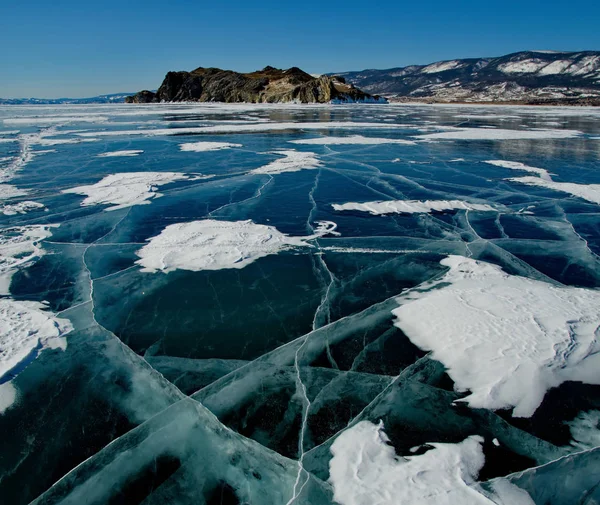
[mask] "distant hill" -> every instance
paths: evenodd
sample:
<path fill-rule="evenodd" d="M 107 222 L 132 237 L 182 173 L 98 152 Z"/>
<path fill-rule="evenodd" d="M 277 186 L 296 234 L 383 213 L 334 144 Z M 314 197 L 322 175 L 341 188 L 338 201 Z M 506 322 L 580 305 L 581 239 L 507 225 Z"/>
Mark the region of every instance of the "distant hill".
<path fill-rule="evenodd" d="M 382 70 L 375 69 L 337 73 L 349 82 L 370 93 L 376 93 L 397 101 L 458 102 L 502 102 L 532 104 L 555 104 L 600 105 L 600 51 L 564 52 L 542 51 L 525 51 L 494 58 L 477 58 L 448 60 L 425 65 L 415 65 Z"/>
<path fill-rule="evenodd" d="M 118 93 L 86 98 L 61 98 L 55 99 L 33 98 L 24 98 L 12 99 L 0 98 L 0 104 L 17 105 L 52 104 L 91 104 L 114 103 L 124 103 L 127 96 L 132 94 L 130 93 Z"/>
<path fill-rule="evenodd" d="M 385 102 L 385 99 L 365 93 L 343 79 L 332 76 L 315 77 L 294 66 L 286 70 L 269 67 L 250 73 L 242 73 L 214 68 L 200 68 L 190 71 L 168 72 L 162 84 L 156 92 L 144 90 L 126 99 L 128 103 L 183 102 L 219 102 L 276 103 L 295 102 L 304 103 L 355 102 L 370 103 Z"/>

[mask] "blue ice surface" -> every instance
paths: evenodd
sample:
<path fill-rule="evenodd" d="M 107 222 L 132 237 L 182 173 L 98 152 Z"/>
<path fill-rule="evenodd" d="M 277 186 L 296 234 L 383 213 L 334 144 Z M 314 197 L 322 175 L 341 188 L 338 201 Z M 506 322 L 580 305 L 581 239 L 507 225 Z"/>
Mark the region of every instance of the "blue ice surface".
<path fill-rule="evenodd" d="M 600 185 L 600 111 L 593 110 L 372 105 L 326 106 L 172 105 L 114 106 L 0 107 L 0 138 L 15 138 L 15 142 L 0 142 L 1 180 L 28 192 L 1 205 L 32 199 L 48 209 L 0 217 L 2 234 L 20 226 L 59 224 L 41 244 L 45 255 L 15 270 L 7 297 L 47 303 L 48 309 L 74 323 L 66 351 L 44 350 L 8 375 L 19 393 L 18 401 L 0 416 L 0 431 L 5 434 L 0 461 L 0 494 L 10 503 L 70 503 L 78 488 L 94 491 L 100 503 L 191 503 L 226 495 L 234 503 L 266 496 L 264 503 L 328 503 L 333 499 L 327 481 L 330 440 L 354 419 L 384 420 L 391 442 L 400 456 L 422 443 L 459 442 L 471 434 L 484 434 L 486 463 L 479 480 L 498 479 L 524 469 L 540 481 L 570 465 L 570 460 L 536 473 L 536 467 L 564 456 L 571 440 L 566 421 L 600 407 L 600 391 L 594 386 L 570 384 L 552 391 L 536 416 L 528 420 L 452 405 L 460 396 L 442 366 L 416 347 L 392 322 L 393 297 L 444 273 L 438 261 L 452 253 L 500 264 L 507 272 L 558 284 L 596 289 L 600 287 L 600 212 L 597 204 L 560 192 L 506 180 L 531 174 L 483 163 L 487 160 L 509 160 L 548 170 L 556 181 Z M 169 225 L 207 219 L 255 222 L 291 236 L 310 236 L 318 221 L 335 221 L 339 233 L 312 240 L 312 247 L 289 249 L 259 259 L 244 268 L 146 273 L 137 265 L 137 251 Z M 95 184 L 108 175 L 131 172 L 176 172 L 213 178 L 177 181 L 156 189 L 163 195 L 147 203 L 107 212 L 105 204 L 82 206 L 84 195 L 62 193 L 64 189 Z M 576 138 L 548 140 L 459 140 L 405 144 L 302 145 L 291 140 L 350 135 L 413 141 L 415 136 L 456 127 L 579 130 Z M 331 205 L 379 200 L 459 200 L 493 205 L 498 212 L 456 211 L 442 213 L 373 215 L 360 211 L 338 212 Z M 321 167 L 268 175 L 250 172 L 282 157 L 278 149 L 314 153 Z M 179 144 L 202 141 L 235 143 L 242 147 L 204 152 L 183 152 Z M 201 478 L 194 471 L 220 444 L 233 452 Z M 230 125 L 228 133 L 177 133 L 177 129 Z M 555 492 L 556 502 L 577 493 L 577 482 Z M 298 122 L 297 127 L 261 132 L 260 125 Z M 134 454 L 125 468 L 111 466 L 123 450 Z M 103 152 L 141 150 L 133 157 L 102 157 Z M 169 135 L 134 134 L 137 130 L 170 129 Z M 371 123 L 367 126 L 334 128 L 336 122 Z M 102 484 L 89 481 L 101 470 L 108 472 Z M 297 486 L 297 460 L 307 466 Z M 256 125 L 256 131 L 234 131 L 243 123 Z M 44 145 L 43 139 L 71 141 Z M 503 440 L 501 448 L 491 443 L 493 437 Z M 525 478 L 510 477 L 518 485 Z"/>

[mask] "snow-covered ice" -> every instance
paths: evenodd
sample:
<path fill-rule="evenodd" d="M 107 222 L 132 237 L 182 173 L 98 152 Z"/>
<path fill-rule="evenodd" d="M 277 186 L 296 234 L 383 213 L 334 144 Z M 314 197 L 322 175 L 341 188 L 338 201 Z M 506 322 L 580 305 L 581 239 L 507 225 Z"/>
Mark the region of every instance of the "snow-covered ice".
<path fill-rule="evenodd" d="M 519 162 L 503 160 L 486 160 L 485 163 L 514 170 L 524 171 L 537 174 L 542 179 L 547 180 L 551 180 L 550 174 L 547 170 L 540 168 L 532 167 Z"/>
<path fill-rule="evenodd" d="M 311 152 L 304 152 L 293 150 L 278 150 L 264 154 L 274 154 L 282 157 L 268 164 L 250 171 L 253 174 L 266 174 L 271 175 L 289 172 L 295 172 L 307 169 L 315 169 L 321 167 L 322 163 L 318 158 L 316 154 Z"/>
<path fill-rule="evenodd" d="M 511 178 L 507 180 L 528 185 L 541 187 L 570 194 L 596 204 L 600 205 L 600 184 L 581 184 L 565 182 L 558 182 L 551 180 L 544 179 L 532 176 L 525 176 L 523 177 Z"/>
<path fill-rule="evenodd" d="M 37 302 L 19 301 L 3 298 L 0 302 L 0 380 L 6 378 L 10 372 L 34 357 L 44 348 L 58 349 L 65 349 L 67 344 L 64 336 L 73 329 L 71 323 L 67 320 L 54 317 L 43 304 Z"/>
<path fill-rule="evenodd" d="M 415 145 L 415 141 L 400 139 L 381 138 L 371 137 L 366 137 L 359 135 L 354 135 L 350 136 L 344 136 L 334 137 L 328 136 L 306 139 L 302 139 L 290 141 L 290 143 L 305 145 L 345 145 L 349 144 L 364 145 L 394 144 Z"/>
<path fill-rule="evenodd" d="M 408 214 L 421 213 L 442 212 L 456 210 L 491 211 L 495 211 L 495 208 L 487 204 L 480 204 L 467 202 L 458 200 L 443 201 L 429 200 L 425 201 L 409 200 L 392 200 L 388 201 L 376 201 L 359 203 L 355 202 L 350 202 L 342 204 L 331 204 L 335 211 L 358 211 L 367 212 L 373 215 L 380 215 L 398 213 L 404 213 Z"/>
<path fill-rule="evenodd" d="M 392 312 L 397 318 L 395 324 L 420 348 L 431 352 L 431 356 L 445 365 L 458 390 L 471 392 L 464 400 L 473 408 L 512 409 L 515 417 L 530 417 L 541 403 L 547 390 L 567 381 L 579 381 L 591 384 L 600 384 L 600 343 L 597 339 L 600 317 L 600 291 L 571 287 L 561 287 L 531 279 L 507 274 L 498 266 L 459 256 L 450 256 L 440 262 L 450 270 L 425 291 L 414 291 L 397 299 L 400 306 Z"/>
<path fill-rule="evenodd" d="M 334 500 L 341 505 L 490 505 L 490 501 L 472 487 L 485 461 L 481 445 L 483 439 L 478 436 L 472 436 L 457 444 L 431 443 L 432 448 L 422 455 L 399 457 L 388 443 L 382 422 L 377 425 L 367 421 L 362 421 L 341 433 L 330 447 L 333 457 L 330 461 L 330 481 L 334 490 Z"/>
<path fill-rule="evenodd" d="M 181 151 L 190 152 L 200 152 L 213 151 L 234 148 L 238 148 L 243 146 L 241 144 L 225 142 L 195 142 L 191 143 L 184 143 L 179 146 Z"/>
<path fill-rule="evenodd" d="M 8 295 L 11 278 L 17 268 L 29 265 L 36 259 L 41 257 L 44 253 L 44 251 L 40 244 L 42 240 L 51 236 L 51 229 L 57 225 L 26 225 L 2 229 L 0 235 L 0 295 Z"/>
<path fill-rule="evenodd" d="M 158 192 L 158 187 L 182 180 L 190 180 L 190 176 L 182 173 L 166 172 L 133 172 L 129 173 L 121 173 L 108 175 L 96 184 L 75 187 L 64 190 L 62 192 L 87 196 L 81 203 L 82 206 L 105 204 L 112 205 L 105 210 L 112 211 L 135 205 L 149 204 L 151 199 L 161 196 Z"/>
<path fill-rule="evenodd" d="M 241 269 L 260 258 L 291 248 L 311 246 L 308 241 L 334 232 L 336 225 L 330 222 L 321 222 L 315 231 L 315 235 L 294 237 L 282 233 L 272 226 L 257 224 L 251 221 L 220 221 L 207 219 L 199 221 L 169 225 L 157 236 L 151 238 L 145 246 L 136 253 L 140 258 L 136 263 L 140 265 L 143 271 L 152 272 L 161 271 L 168 272 L 178 269 L 195 271 L 208 270 L 218 270 L 228 268 Z"/>
<path fill-rule="evenodd" d="M 524 140 L 547 139 L 561 139 L 574 138 L 582 134 L 580 131 L 563 129 L 559 130 L 543 129 L 535 130 L 518 130 L 495 128 L 496 129 L 480 128 L 456 128 L 449 131 L 434 133 L 424 134 L 416 136 L 417 139 L 430 141 L 435 140 Z"/>
<path fill-rule="evenodd" d="M 44 205 L 38 202 L 32 201 L 24 201 L 13 204 L 0 205 L 0 213 L 10 216 L 20 214 L 25 214 L 31 211 L 45 209 Z"/>
<path fill-rule="evenodd" d="M 112 151 L 103 153 L 96 155 L 99 157 L 130 157 L 137 156 L 143 153 L 145 151 L 141 150 L 121 150 L 117 151 Z"/>

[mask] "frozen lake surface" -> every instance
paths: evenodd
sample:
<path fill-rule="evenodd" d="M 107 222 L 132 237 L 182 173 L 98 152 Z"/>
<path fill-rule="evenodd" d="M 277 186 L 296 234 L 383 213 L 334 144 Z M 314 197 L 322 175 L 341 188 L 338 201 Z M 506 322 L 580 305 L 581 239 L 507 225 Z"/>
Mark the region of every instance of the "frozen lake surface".
<path fill-rule="evenodd" d="M 572 504 L 600 502 L 600 214 L 600 110 L 591 108 L 381 105 L 263 105 L 165 104 L 158 105 L 0 106 L 0 495 L 6 504 L 317 504 L 366 505 Z"/>

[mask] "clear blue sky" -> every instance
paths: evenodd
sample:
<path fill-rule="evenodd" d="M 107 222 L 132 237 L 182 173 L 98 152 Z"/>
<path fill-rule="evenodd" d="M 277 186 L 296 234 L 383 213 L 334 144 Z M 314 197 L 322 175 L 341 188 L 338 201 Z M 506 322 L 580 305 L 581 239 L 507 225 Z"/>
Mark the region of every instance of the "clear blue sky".
<path fill-rule="evenodd" d="M 525 49 L 600 50 L 600 0 L 570 1 L 452 1 L 444 0 L 378 1 L 250 1 L 160 1 L 14 0 L 0 0 L 0 97 L 80 97 L 158 87 L 167 70 L 187 70 L 202 66 L 214 66 L 247 72 L 268 65 L 280 67 L 298 66 L 312 73 L 423 64 L 444 59 L 500 55 Z"/>

